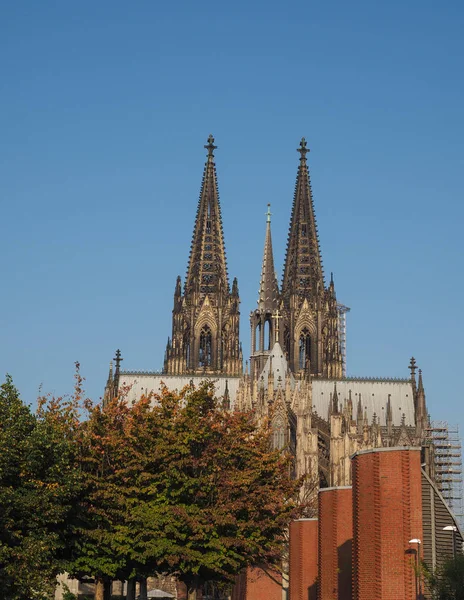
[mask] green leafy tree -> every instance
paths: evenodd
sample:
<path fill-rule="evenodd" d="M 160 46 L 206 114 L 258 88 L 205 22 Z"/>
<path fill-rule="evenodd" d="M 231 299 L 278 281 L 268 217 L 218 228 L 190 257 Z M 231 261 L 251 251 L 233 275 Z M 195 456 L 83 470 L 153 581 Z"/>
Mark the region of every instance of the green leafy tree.
<path fill-rule="evenodd" d="M 61 571 L 68 546 L 67 525 L 72 513 L 79 487 L 79 476 L 75 469 L 75 433 L 78 421 L 74 399 L 40 399 L 38 413 L 34 415 L 20 398 L 11 379 L 8 375 L 5 382 L 0 388 L 0 583 L 3 597 L 8 600 L 21 600 L 48 597 L 53 594 L 56 575 Z"/>
<path fill-rule="evenodd" d="M 446 559 L 440 567 L 433 573 L 425 568 L 425 578 L 434 600 L 464 600 L 464 556 L 461 552 L 454 557 Z"/>

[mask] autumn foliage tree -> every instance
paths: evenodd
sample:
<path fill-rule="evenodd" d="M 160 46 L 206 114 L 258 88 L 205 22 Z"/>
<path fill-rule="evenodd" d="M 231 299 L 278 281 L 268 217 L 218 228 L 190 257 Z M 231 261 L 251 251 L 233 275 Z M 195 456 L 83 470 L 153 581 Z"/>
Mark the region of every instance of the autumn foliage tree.
<path fill-rule="evenodd" d="M 213 384 L 206 382 L 197 389 L 188 386 L 179 394 L 166 390 L 155 398 L 143 398 L 128 411 L 124 424 L 124 443 L 118 450 L 119 469 L 114 473 L 125 515 L 116 522 L 111 538 L 119 547 L 130 548 L 129 556 L 132 566 L 148 572 L 158 572 L 174 574 L 185 583 L 192 598 L 203 581 L 230 580 L 245 566 L 258 562 L 273 564 L 279 561 L 285 544 L 285 529 L 297 510 L 297 494 L 300 484 L 290 478 L 290 457 L 284 453 L 271 450 L 268 428 L 257 428 L 250 414 L 222 410 L 215 398 Z M 116 415 L 114 404 L 106 409 Z"/>
<path fill-rule="evenodd" d="M 197 389 L 188 386 L 178 394 L 166 389 L 158 396 L 144 397 L 129 407 L 123 399 L 115 399 L 106 406 L 92 406 L 87 422 L 83 425 L 81 440 L 81 467 L 87 479 L 88 496 L 82 506 L 85 515 L 76 536 L 78 547 L 71 571 L 81 575 L 90 574 L 100 579 L 129 578 L 157 573 L 174 575 L 187 586 L 191 599 L 204 581 L 231 581 L 245 566 L 260 562 L 273 564 L 279 561 L 285 544 L 285 531 L 289 521 L 296 515 L 299 483 L 290 477 L 290 458 L 285 453 L 271 450 L 268 428 L 256 428 L 251 414 L 223 410 L 214 396 L 214 384 L 206 382 Z"/>

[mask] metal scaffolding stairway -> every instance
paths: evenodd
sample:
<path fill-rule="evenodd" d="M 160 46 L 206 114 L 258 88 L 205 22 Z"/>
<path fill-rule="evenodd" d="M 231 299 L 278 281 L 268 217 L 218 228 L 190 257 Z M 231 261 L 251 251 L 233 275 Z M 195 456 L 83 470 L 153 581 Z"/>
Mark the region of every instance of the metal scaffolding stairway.
<path fill-rule="evenodd" d="M 459 433 L 459 429 L 457 425 L 450 425 L 445 421 L 432 421 L 428 430 L 428 437 L 433 444 L 435 449 L 435 475 L 437 485 L 442 495 L 462 526 L 464 522 L 463 489 L 462 470 L 462 461 L 461 442 Z"/>

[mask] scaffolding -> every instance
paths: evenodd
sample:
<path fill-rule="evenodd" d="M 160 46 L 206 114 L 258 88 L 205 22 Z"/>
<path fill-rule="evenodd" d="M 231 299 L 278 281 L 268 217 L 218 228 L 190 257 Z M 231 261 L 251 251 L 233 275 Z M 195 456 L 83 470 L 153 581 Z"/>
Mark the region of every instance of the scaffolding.
<path fill-rule="evenodd" d="M 346 377 L 347 372 L 346 369 L 346 313 L 350 312 L 350 308 L 340 303 L 337 303 L 338 318 L 338 322 L 340 341 L 340 348 L 342 356 L 342 361 L 343 377 Z"/>
<path fill-rule="evenodd" d="M 449 507 L 455 515 L 462 527 L 464 519 L 463 494 L 462 465 L 461 440 L 460 441 L 459 429 L 457 425 L 450 425 L 445 421 L 432 421 L 429 430 L 429 438 L 433 443 L 435 450 L 435 471 L 436 483 Z"/>

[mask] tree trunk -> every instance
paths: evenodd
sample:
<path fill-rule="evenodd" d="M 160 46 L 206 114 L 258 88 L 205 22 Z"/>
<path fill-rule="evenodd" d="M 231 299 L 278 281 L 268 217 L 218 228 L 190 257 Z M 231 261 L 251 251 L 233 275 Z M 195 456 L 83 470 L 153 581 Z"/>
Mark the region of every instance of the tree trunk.
<path fill-rule="evenodd" d="M 135 600 L 136 584 L 135 579 L 131 579 L 127 581 L 127 591 L 126 600 Z"/>
<path fill-rule="evenodd" d="M 196 575 L 190 583 L 189 581 L 188 590 L 188 600 L 201 600 L 202 597 L 200 581 L 198 577 Z"/>
<path fill-rule="evenodd" d="M 147 593 L 147 579 L 144 577 L 140 579 L 140 600 L 148 600 Z"/>
<path fill-rule="evenodd" d="M 104 583 L 103 579 L 99 578 L 95 578 L 95 600 L 105 600 L 105 596 L 104 591 L 105 593 L 104 587 Z"/>
<path fill-rule="evenodd" d="M 104 600 L 111 600 L 111 580 L 104 579 Z"/>

